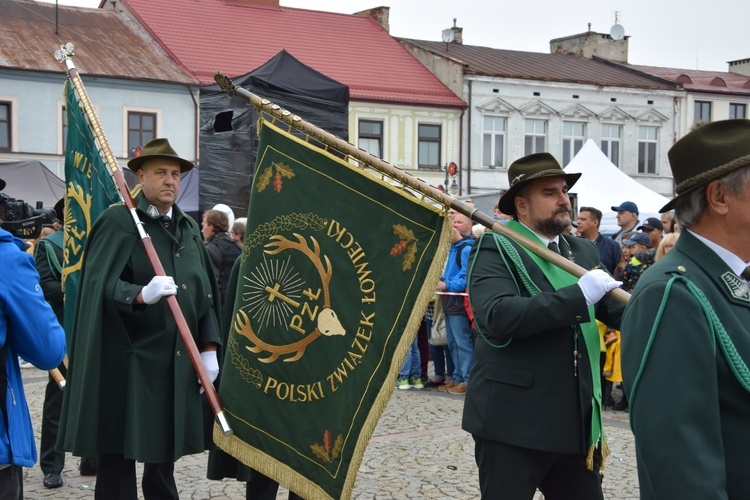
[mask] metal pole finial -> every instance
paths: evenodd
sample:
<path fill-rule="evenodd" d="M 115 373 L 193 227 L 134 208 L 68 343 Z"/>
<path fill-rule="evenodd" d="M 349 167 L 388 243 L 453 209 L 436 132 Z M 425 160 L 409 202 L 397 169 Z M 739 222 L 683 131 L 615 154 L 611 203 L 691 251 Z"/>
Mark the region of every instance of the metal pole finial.
<path fill-rule="evenodd" d="M 59 62 L 64 62 L 68 59 L 74 56 L 74 47 L 73 43 L 69 42 L 55 51 L 54 56 Z"/>

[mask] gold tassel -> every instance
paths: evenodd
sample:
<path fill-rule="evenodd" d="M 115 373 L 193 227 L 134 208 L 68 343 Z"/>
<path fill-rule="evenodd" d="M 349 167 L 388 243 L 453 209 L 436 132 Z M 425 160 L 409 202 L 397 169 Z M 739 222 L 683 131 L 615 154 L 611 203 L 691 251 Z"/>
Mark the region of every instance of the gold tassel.
<path fill-rule="evenodd" d="M 611 452 L 608 443 L 602 439 L 600 447 L 600 465 L 599 469 L 601 472 L 604 468 L 606 459 L 610 456 Z M 593 460 L 594 454 L 596 450 L 596 446 L 597 445 L 593 444 L 588 447 L 586 460 L 586 464 L 587 470 L 592 471 L 593 469 Z"/>
<path fill-rule="evenodd" d="M 603 441 L 602 444 L 602 454 L 601 458 L 600 471 L 604 470 L 605 465 L 605 461 L 608 459 L 611 454 L 611 452 L 607 441 Z"/>

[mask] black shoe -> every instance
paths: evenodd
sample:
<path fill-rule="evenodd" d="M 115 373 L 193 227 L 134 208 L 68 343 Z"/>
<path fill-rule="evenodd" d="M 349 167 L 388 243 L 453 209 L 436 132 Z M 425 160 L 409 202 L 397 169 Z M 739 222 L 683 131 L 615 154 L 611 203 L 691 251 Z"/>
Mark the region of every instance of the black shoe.
<path fill-rule="evenodd" d="M 86 457 L 81 457 L 79 464 L 79 471 L 81 476 L 97 476 L 97 462 L 96 458 Z"/>
<path fill-rule="evenodd" d="M 55 472 L 52 472 L 45 475 L 43 482 L 44 488 L 58 488 L 63 486 L 63 481 L 59 473 Z"/>
<path fill-rule="evenodd" d="M 628 405 L 627 401 L 623 400 L 621 400 L 613 406 L 613 409 L 617 411 L 628 411 Z"/>
<path fill-rule="evenodd" d="M 89 467 L 82 467 L 78 469 L 80 472 L 82 476 L 96 476 L 96 469 L 93 469 Z"/>

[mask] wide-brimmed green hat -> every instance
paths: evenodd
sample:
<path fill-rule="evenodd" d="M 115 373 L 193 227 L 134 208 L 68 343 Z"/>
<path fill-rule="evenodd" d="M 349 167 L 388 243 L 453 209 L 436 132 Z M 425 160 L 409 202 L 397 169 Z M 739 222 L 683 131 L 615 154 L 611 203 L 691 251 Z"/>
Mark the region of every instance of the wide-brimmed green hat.
<path fill-rule="evenodd" d="M 750 164 L 750 120 L 741 119 L 712 122 L 699 127 L 676 142 L 668 152 L 669 160 L 675 183 L 675 198 L 660 209 L 661 214 L 673 209 L 676 201 L 692 191 L 737 169 Z"/>
<path fill-rule="evenodd" d="M 143 147 L 141 155 L 131 159 L 128 163 L 128 168 L 136 173 L 141 168 L 144 162 L 151 159 L 164 158 L 177 160 L 180 164 L 181 173 L 187 172 L 194 167 L 193 163 L 178 156 L 176 152 L 170 145 L 166 138 L 158 138 L 150 141 Z"/>
<path fill-rule="evenodd" d="M 568 187 L 574 185 L 580 177 L 582 173 L 573 173 L 569 174 L 565 172 L 557 161 L 551 154 L 544 152 L 529 155 L 517 160 L 511 164 L 508 170 L 509 189 L 500 199 L 498 203 L 498 208 L 505 214 L 516 215 L 515 201 L 515 197 L 526 182 L 536 179 L 547 177 L 564 176 Z"/>

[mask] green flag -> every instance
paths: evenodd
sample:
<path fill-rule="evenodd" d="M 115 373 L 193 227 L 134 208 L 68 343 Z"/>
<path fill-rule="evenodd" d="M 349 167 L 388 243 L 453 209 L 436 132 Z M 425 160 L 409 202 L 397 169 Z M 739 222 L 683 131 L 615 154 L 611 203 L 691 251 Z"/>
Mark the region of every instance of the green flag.
<path fill-rule="evenodd" d="M 220 397 L 235 435 L 225 438 L 216 426 L 213 435 L 219 447 L 305 498 L 349 498 L 366 445 L 392 393 L 400 366 L 413 340 L 445 262 L 452 228 L 441 210 L 262 120 L 257 162 L 251 194 L 239 282 L 223 367 Z"/>
<path fill-rule="evenodd" d="M 66 79 L 64 91 L 66 101 L 67 129 L 65 163 L 66 197 L 64 240 L 63 288 L 65 296 L 64 320 L 67 339 L 70 340 L 75 309 L 75 303 L 85 245 L 92 226 L 100 213 L 112 204 L 121 202 L 119 193 L 107 167 L 102 160 L 84 114 L 77 101 L 72 84 Z"/>

